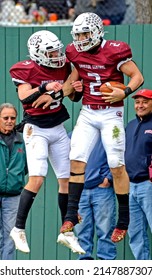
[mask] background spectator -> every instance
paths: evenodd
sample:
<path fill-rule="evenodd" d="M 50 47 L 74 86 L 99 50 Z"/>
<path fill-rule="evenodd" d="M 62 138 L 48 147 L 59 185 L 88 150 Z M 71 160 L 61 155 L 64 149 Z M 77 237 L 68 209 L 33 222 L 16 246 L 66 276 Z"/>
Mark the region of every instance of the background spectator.
<path fill-rule="evenodd" d="M 82 222 L 76 226 L 76 231 L 78 235 L 78 239 L 81 247 L 85 250 L 86 254 L 78 256 L 80 260 L 89 259 L 89 260 L 94 259 L 92 255 L 94 247 L 94 234 L 96 228 L 97 242 L 97 259 L 109 260 L 116 258 L 116 245 L 111 240 L 111 235 L 114 229 L 116 221 L 115 195 L 114 190 L 112 184 L 112 176 L 109 169 L 105 152 L 101 141 L 99 137 L 95 147 L 92 152 L 90 156 L 86 167 L 84 188 L 82 192 L 79 204 L 79 214 L 82 218 Z"/>
<path fill-rule="evenodd" d="M 111 24 L 114 25 L 121 24 L 124 18 L 126 11 L 127 7 L 126 5 L 126 1 L 124 0 L 112 0 L 114 1 L 108 0 L 97 0 L 95 13 L 101 17 L 101 19 L 109 19 Z"/>
<path fill-rule="evenodd" d="M 126 5 L 127 7 L 126 12 L 124 18 L 122 22 L 122 24 L 135 24 L 136 22 L 136 16 L 135 1 L 133 0 L 126 0 Z"/>
<path fill-rule="evenodd" d="M 86 12 L 95 12 L 96 8 L 96 4 L 95 1 L 91 0 L 76 0 L 76 2 L 74 8 L 74 18 L 75 18 L 80 14 Z"/>
<path fill-rule="evenodd" d="M 148 224 L 152 234 L 152 183 L 150 180 L 149 167 L 152 161 L 152 90 L 146 89 L 142 89 L 132 96 L 135 100 L 134 106 L 136 114 L 136 118 L 129 123 L 126 128 L 126 151 L 125 155 L 126 163 L 126 167 L 130 180 L 130 193 L 129 197 L 130 207 L 130 221 L 129 228 L 130 246 L 134 256 L 138 260 L 150 260 L 150 249 L 149 238 L 147 232 Z"/>
<path fill-rule="evenodd" d="M 13 240 L 11 239 L 9 235 L 12 228 L 15 224 L 16 217 L 20 196 L 20 194 L 25 183 L 24 179 L 27 172 L 26 159 L 25 147 L 23 139 L 21 134 L 15 130 L 15 126 L 17 114 L 16 108 L 12 104 L 8 103 L 4 103 L 0 105 L 0 169 L 0 237 L 0 260 L 13 260 L 15 257 L 15 248 Z"/>
<path fill-rule="evenodd" d="M 68 16 L 69 6 L 67 2 L 67 0 L 54 0 L 56 1 L 52 0 L 36 0 L 36 2 L 39 10 L 40 7 L 42 7 L 46 9 L 48 14 L 52 13 L 56 13 L 58 15 L 58 19 L 66 19 L 70 16 Z"/>

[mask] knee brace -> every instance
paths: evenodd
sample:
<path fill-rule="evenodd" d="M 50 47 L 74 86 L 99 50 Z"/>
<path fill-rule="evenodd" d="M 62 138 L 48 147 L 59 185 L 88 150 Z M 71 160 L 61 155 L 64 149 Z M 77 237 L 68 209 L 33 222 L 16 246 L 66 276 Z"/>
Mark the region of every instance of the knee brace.
<path fill-rule="evenodd" d="M 84 183 L 84 176 L 85 172 L 79 173 L 70 172 L 70 178 L 69 182 L 72 182 L 75 183 L 73 182 L 78 183 Z"/>
<path fill-rule="evenodd" d="M 85 174 L 85 172 L 81 173 L 78 173 L 70 172 L 70 176 L 81 176 Z"/>

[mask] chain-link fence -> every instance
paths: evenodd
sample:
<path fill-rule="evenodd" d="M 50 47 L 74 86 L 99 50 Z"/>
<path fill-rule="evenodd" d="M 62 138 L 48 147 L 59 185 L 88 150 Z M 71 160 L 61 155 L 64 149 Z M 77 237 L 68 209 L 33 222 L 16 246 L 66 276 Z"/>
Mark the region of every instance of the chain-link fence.
<path fill-rule="evenodd" d="M 135 1 L 133 0 L 126 0 L 127 9 L 126 12 L 124 19 L 122 22 L 122 24 L 132 24 L 136 23 L 136 14 Z"/>
<path fill-rule="evenodd" d="M 18 1 L 12 0 L 0 0 L 0 20 L 2 24 L 9 23 L 11 24 L 16 23 L 40 23 L 42 24 L 47 21 L 66 20 L 64 19 L 72 21 L 73 20 L 72 16 L 70 19 L 68 12 L 70 8 L 67 4 L 71 1 L 63 0 L 56 0 L 52 1 L 46 0 L 48 1 L 40 0 L 34 1 L 22 0 Z M 120 23 L 125 24 L 129 24 L 136 23 L 135 7 L 135 3 L 134 0 L 126 0 L 127 9 L 126 12 L 125 16 L 122 22 Z M 113 5 L 113 1 L 111 1 L 111 5 Z M 74 4 L 77 1 L 73 1 Z"/>
<path fill-rule="evenodd" d="M 52 21 L 69 19 L 68 18 L 68 10 L 69 8 L 66 3 L 67 3 L 66 0 L 44 1 L 39 0 L 34 2 L 35 1 L 22 0 L 18 1 L 10 0 L 1 0 L 0 3 L 0 21 L 4 23 L 43 23 L 46 21 L 52 20 Z M 52 14 L 56 14 L 53 17 Z"/>

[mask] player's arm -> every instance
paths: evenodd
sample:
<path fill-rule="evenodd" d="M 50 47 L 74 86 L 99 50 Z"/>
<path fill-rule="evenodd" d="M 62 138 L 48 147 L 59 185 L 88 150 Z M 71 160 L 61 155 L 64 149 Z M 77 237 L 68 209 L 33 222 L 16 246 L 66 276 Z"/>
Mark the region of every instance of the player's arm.
<path fill-rule="evenodd" d="M 62 88 L 64 96 L 68 96 L 69 97 L 71 101 L 76 102 L 77 102 L 82 98 L 83 92 L 83 85 L 82 81 L 79 80 L 79 75 L 77 70 L 75 69 L 77 68 L 73 68 L 73 70 L 70 75 L 66 81 L 63 85 L 63 88 Z"/>
<path fill-rule="evenodd" d="M 30 96 L 35 93 L 39 93 L 41 95 L 50 91 L 54 91 L 57 92 L 61 90 L 62 89 L 62 85 L 60 83 L 56 82 L 51 82 L 53 83 L 44 83 L 37 87 L 33 88 L 32 88 L 31 84 L 27 83 L 21 84 L 18 85 L 18 95 L 20 100 L 22 100 Z"/>
<path fill-rule="evenodd" d="M 38 87 L 32 88 L 31 84 L 27 83 L 18 85 L 18 94 L 19 98 L 23 104 L 29 104 L 33 103 L 34 104 L 33 107 L 37 107 L 43 103 L 45 103 L 46 106 L 49 106 L 56 97 L 56 93 L 60 92 L 61 88 L 62 90 L 62 86 L 60 83 L 56 82 L 51 82 L 53 83 L 44 83 L 42 84 Z M 62 96 L 62 91 L 61 94 Z M 47 94 L 48 96 L 45 95 Z"/>
<path fill-rule="evenodd" d="M 143 84 L 144 80 L 143 76 L 140 71 L 136 65 L 133 61 L 129 61 L 121 65 L 120 69 L 123 73 L 124 74 L 130 78 L 128 85 L 126 87 L 128 88 L 124 90 L 112 87 L 113 86 L 108 86 L 112 91 L 113 89 L 112 93 L 104 93 L 104 96 L 101 98 L 105 100 L 105 102 L 109 102 L 112 103 L 120 101 L 124 99 L 133 92 L 137 89 Z"/>
<path fill-rule="evenodd" d="M 74 81 L 78 81 L 79 79 L 79 75 L 77 70 L 75 69 L 77 68 L 73 68 L 73 69 L 70 75 L 66 81 L 64 83 L 62 89 L 65 97 L 66 96 L 67 96 L 71 94 L 72 92 L 73 94 L 74 88 L 72 84 Z"/>
<path fill-rule="evenodd" d="M 143 84 L 144 80 L 142 73 L 140 71 L 136 65 L 133 61 L 129 61 L 125 63 L 120 67 L 120 69 L 124 74 L 130 78 L 130 80 L 127 86 L 128 87 L 130 87 L 133 93 L 136 90 Z"/>
<path fill-rule="evenodd" d="M 58 92 L 56 88 L 56 93 L 59 93 L 59 98 L 66 97 L 64 96 L 69 96 L 69 97 L 72 101 L 77 102 L 81 99 L 83 90 L 83 86 L 81 81 L 78 80 L 79 76 L 77 70 L 74 68 L 67 80 L 64 83 L 61 87 L 62 87 Z M 43 102 L 43 109 L 44 109 L 51 104 L 51 101 L 49 96 L 48 95 L 50 94 L 48 94 L 43 97 L 41 95 L 37 100 L 33 102 L 32 107 L 38 108 Z"/>
<path fill-rule="evenodd" d="M 17 88 L 19 90 L 17 90 L 18 92 L 18 96 L 21 101 L 28 97 L 37 92 L 38 94 L 39 89 L 38 91 L 38 87 L 32 89 L 32 87 L 29 83 L 25 83 L 23 84 L 19 84 Z"/>

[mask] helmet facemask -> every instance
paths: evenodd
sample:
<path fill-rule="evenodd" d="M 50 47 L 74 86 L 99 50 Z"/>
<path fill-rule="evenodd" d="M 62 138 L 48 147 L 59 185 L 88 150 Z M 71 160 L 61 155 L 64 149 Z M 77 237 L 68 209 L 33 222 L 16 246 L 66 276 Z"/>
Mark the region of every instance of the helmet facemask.
<path fill-rule="evenodd" d="M 32 60 L 39 64 L 47 67 L 56 68 L 60 68 L 64 66 L 66 61 L 66 57 L 64 51 L 63 53 L 63 49 L 64 45 L 61 43 L 56 35 L 49 31 L 39 31 L 35 33 L 29 38 L 28 43 L 29 44 L 27 44 L 31 60 Z M 56 52 L 56 56 L 54 58 L 53 53 L 54 52 Z M 51 54 L 52 51 L 52 55 Z"/>
<path fill-rule="evenodd" d="M 64 66 L 66 61 L 66 57 L 63 51 L 63 48 L 61 48 L 56 50 L 50 51 L 50 50 L 44 53 L 43 65 L 42 63 L 42 65 L 49 67 L 56 68 L 60 68 Z M 55 52 L 58 54 L 55 56 L 53 56 L 54 51 Z M 51 54 L 52 52 L 52 56 Z"/>
<path fill-rule="evenodd" d="M 80 15 L 79 15 L 74 22 L 73 27 L 71 32 L 73 39 L 73 43 L 78 52 L 88 51 L 89 50 L 97 45 L 101 42 L 101 39 L 104 35 L 104 33 L 102 21 L 100 18 L 100 17 L 93 13 L 84 13 Z M 82 33 L 88 33 L 90 34 L 87 39 L 82 40 L 78 40 L 79 34 Z"/>

